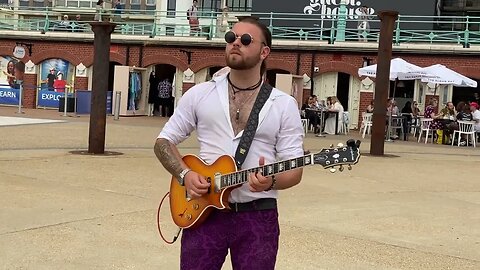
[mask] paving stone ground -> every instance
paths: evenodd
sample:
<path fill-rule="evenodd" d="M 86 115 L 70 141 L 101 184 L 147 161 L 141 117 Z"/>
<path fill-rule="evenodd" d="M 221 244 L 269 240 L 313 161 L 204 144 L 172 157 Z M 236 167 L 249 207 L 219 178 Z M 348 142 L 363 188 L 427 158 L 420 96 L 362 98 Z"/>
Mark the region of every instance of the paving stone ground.
<path fill-rule="evenodd" d="M 15 108 L 0 107 L 0 116 L 58 120 L 63 122 L 30 125 L 0 126 L 0 269 L 179 269 L 179 242 L 168 246 L 157 236 L 156 213 L 160 199 L 168 190 L 170 177 L 155 158 L 153 151 L 154 140 L 167 119 L 159 117 L 123 117 L 118 121 L 107 118 L 106 150 L 123 153 L 116 156 L 71 155 L 71 150 L 85 150 L 88 146 L 89 116 L 66 116 L 51 110 L 25 110 L 24 114 L 18 115 Z M 281 229 L 281 240 L 276 269 L 476 269 L 480 269 L 480 148 L 439 145 L 417 143 L 412 139 L 406 142 L 398 141 L 384 145 L 387 157 L 362 156 L 360 162 L 351 170 L 333 174 L 319 166 L 305 167 L 302 184 L 280 193 L 279 205 Z M 360 139 L 358 132 L 352 131 L 349 135 L 329 136 L 322 139 L 307 133 L 305 147 L 314 152 L 350 138 Z M 181 153 L 198 153 L 198 144 L 194 135 L 180 146 Z M 167 235 L 172 235 L 176 228 L 170 223 L 167 205 L 161 215 Z M 363 154 L 369 152 L 370 138 L 366 136 L 361 145 Z M 228 257 L 223 269 L 231 269 Z"/>

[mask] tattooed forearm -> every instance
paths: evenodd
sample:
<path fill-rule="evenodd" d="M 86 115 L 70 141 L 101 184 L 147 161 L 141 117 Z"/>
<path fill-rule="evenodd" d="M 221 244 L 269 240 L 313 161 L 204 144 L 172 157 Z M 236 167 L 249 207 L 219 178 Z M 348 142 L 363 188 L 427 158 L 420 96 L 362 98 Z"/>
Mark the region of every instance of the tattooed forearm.
<path fill-rule="evenodd" d="M 154 151 L 158 159 L 162 164 L 168 172 L 169 171 L 173 176 L 178 176 L 186 165 L 184 164 L 178 151 L 175 145 L 171 144 L 168 140 L 159 138 L 157 139 L 154 147 Z"/>

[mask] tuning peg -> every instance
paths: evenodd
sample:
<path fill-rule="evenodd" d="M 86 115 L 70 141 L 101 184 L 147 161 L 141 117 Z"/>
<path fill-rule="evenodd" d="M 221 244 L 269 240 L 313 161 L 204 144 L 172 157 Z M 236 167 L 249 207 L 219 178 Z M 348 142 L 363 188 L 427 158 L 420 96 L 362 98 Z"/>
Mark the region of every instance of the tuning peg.
<path fill-rule="evenodd" d="M 332 144 L 331 143 L 329 147 L 332 148 L 335 146 Z"/>
<path fill-rule="evenodd" d="M 343 172 L 344 168 L 343 165 L 340 165 L 339 167 L 339 171 L 342 172 Z"/>
<path fill-rule="evenodd" d="M 350 164 L 347 166 L 348 170 L 352 170 L 352 166 Z"/>
<path fill-rule="evenodd" d="M 344 146 L 343 143 L 339 143 L 338 142 L 337 147 L 343 147 Z"/>
<path fill-rule="evenodd" d="M 331 173 L 335 173 L 336 171 L 336 169 L 335 168 L 331 168 L 330 171 Z"/>

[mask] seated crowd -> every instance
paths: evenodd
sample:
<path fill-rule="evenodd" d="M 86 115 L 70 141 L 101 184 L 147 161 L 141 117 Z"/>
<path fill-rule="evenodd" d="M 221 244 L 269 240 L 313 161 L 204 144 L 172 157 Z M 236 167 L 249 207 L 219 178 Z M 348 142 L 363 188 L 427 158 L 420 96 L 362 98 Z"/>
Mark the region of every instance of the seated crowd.
<path fill-rule="evenodd" d="M 394 99 L 389 99 L 387 105 L 387 115 L 398 116 L 400 115 L 406 119 L 406 123 L 408 123 L 408 128 L 412 126 L 418 126 L 420 117 L 434 119 L 430 125 L 430 129 L 435 130 L 434 135 L 437 141 L 440 133 L 445 140 L 449 140 L 454 131 L 459 129 L 458 121 L 470 121 L 474 122 L 474 129 L 477 134 L 480 135 L 480 112 L 479 104 L 476 102 L 467 103 L 462 101 L 458 103 L 456 107 L 454 106 L 453 102 L 449 102 L 436 114 L 438 103 L 436 99 L 431 99 L 422 116 L 417 101 L 409 102 L 411 101 L 406 102 L 401 111 L 398 108 Z M 373 113 L 374 105 L 373 99 L 370 104 L 366 109 L 365 113 Z M 465 145 L 463 136 L 460 144 Z M 399 138 L 396 134 L 392 137 Z M 448 141 L 444 142 L 442 143 L 449 143 Z"/>
<path fill-rule="evenodd" d="M 322 100 L 318 101 L 318 97 L 316 95 L 312 95 L 307 98 L 305 102 L 302 106 L 301 111 L 302 118 L 308 119 L 309 124 L 309 128 L 313 127 L 315 135 L 321 132 L 320 131 L 324 132 L 328 134 L 336 134 L 335 128 L 336 124 L 335 122 L 338 114 L 338 127 L 341 127 L 343 124 L 344 118 L 343 120 L 344 109 L 342 105 L 336 96 L 328 97 L 326 101 Z M 320 118 L 322 115 L 323 119 Z M 324 123 L 323 125 L 320 123 Z"/>
<path fill-rule="evenodd" d="M 471 121 L 475 123 L 473 125 L 475 132 L 480 133 L 480 116 L 479 105 L 477 102 L 473 102 L 467 103 L 462 101 L 458 103 L 456 107 L 454 106 L 453 102 L 448 102 L 438 113 L 435 113 L 438 103 L 436 99 L 432 99 L 427 107 L 425 108 L 424 117 L 433 119 L 430 128 L 442 132 L 442 136 L 448 140 L 455 130 L 459 129 L 458 121 Z M 461 144 L 465 144 L 465 142 L 461 140 Z"/>

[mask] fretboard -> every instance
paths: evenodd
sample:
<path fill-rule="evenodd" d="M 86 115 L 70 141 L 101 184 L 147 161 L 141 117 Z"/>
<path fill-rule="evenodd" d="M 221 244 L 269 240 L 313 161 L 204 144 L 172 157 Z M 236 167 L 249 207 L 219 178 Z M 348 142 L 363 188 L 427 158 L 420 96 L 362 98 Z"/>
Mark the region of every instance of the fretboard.
<path fill-rule="evenodd" d="M 278 162 L 254 168 L 239 171 L 227 174 L 221 176 L 221 189 L 230 187 L 242 184 L 248 182 L 248 178 L 250 173 L 260 172 L 264 176 L 269 176 L 302 167 L 312 164 L 313 154 L 309 154 L 304 156 L 288 160 Z"/>

